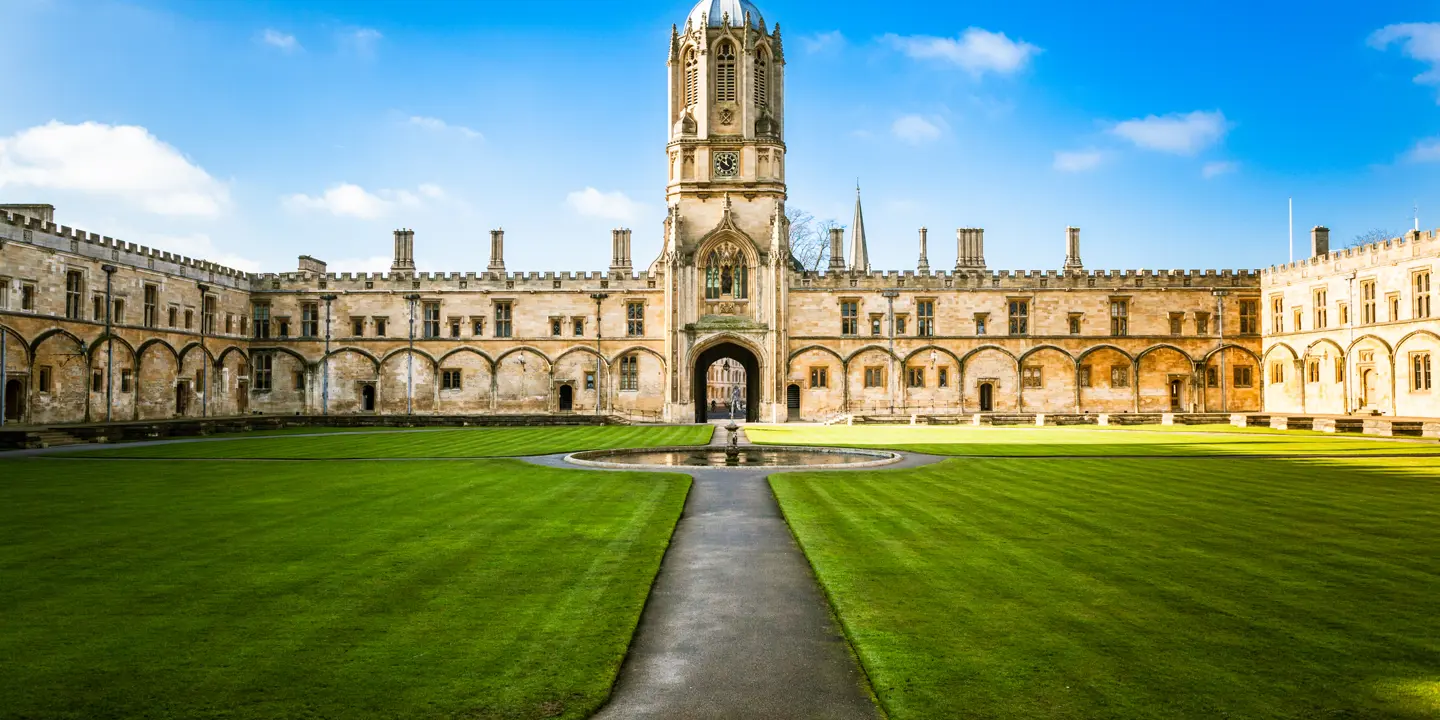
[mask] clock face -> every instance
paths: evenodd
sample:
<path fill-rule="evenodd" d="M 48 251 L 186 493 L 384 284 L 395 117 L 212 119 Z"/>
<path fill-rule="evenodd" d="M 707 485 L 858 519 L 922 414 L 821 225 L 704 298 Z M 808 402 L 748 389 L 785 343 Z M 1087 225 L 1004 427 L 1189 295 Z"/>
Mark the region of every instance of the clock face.
<path fill-rule="evenodd" d="M 718 177 L 734 177 L 738 175 L 738 155 L 733 152 L 720 152 L 715 155 L 714 166 L 714 174 Z"/>

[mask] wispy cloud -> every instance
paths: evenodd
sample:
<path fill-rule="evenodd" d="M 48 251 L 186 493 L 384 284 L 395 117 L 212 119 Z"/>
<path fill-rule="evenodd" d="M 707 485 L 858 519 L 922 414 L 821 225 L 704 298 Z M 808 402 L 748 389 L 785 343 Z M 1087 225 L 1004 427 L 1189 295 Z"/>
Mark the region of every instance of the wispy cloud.
<path fill-rule="evenodd" d="M 568 193 L 565 203 L 571 210 L 583 216 L 626 222 L 632 222 L 639 218 L 644 209 L 643 205 L 634 201 L 621 191 L 602 192 L 592 187 L 588 187 Z"/>
<path fill-rule="evenodd" d="M 1194 155 L 1220 141 L 1231 127 L 1221 111 L 1196 111 L 1186 114 L 1155 115 L 1119 122 L 1110 129 L 1112 133 L 1129 141 L 1140 148 L 1182 155 Z"/>
<path fill-rule="evenodd" d="M 260 34 L 260 42 L 267 45 L 277 48 L 287 53 L 294 52 L 302 48 L 293 34 L 288 34 L 272 28 L 267 28 Z"/>
<path fill-rule="evenodd" d="M 1042 52 L 1041 48 L 1022 40 L 1011 40 L 1004 32 L 993 32 L 980 28 L 972 27 L 967 29 L 957 38 L 918 35 L 914 36 L 884 35 L 882 40 L 914 59 L 936 59 L 959 66 L 977 77 L 987 73 L 1010 75 L 1022 70 L 1034 56 Z"/>
<path fill-rule="evenodd" d="M 1376 49 L 1387 49 L 1391 44 L 1399 43 L 1403 55 L 1429 65 L 1429 69 L 1414 78 L 1415 83 L 1440 86 L 1440 21 L 1432 23 L 1414 23 L 1392 24 L 1373 32 L 1369 39 L 1369 44 Z"/>
<path fill-rule="evenodd" d="M 801 45 L 806 53 L 818 53 L 843 47 L 847 41 L 840 30 L 805 35 L 800 38 Z"/>
<path fill-rule="evenodd" d="M 1440 162 L 1440 136 L 1419 140 L 1403 157 L 1404 161 L 1415 163 L 1423 163 Z"/>
<path fill-rule="evenodd" d="M 55 121 L 0 138 L 0 191 L 15 187 L 73 191 L 121 199 L 150 213 L 174 216 L 218 216 L 230 202 L 228 188 L 173 147 L 159 140 L 144 127 L 107 125 L 93 122 L 66 124 Z"/>
<path fill-rule="evenodd" d="M 373 54 L 379 41 L 385 36 L 379 31 L 372 28 L 354 28 L 343 32 L 340 37 L 341 43 L 360 55 L 368 56 Z"/>
<path fill-rule="evenodd" d="M 434 133 L 442 133 L 451 132 L 456 133 L 466 138 L 475 139 L 483 137 L 481 133 L 466 126 L 450 124 L 438 118 L 421 116 L 411 116 L 408 120 L 409 124 Z"/>
<path fill-rule="evenodd" d="M 913 114 L 903 116 L 894 121 L 891 128 L 892 134 L 900 140 L 913 145 L 920 145 L 929 143 L 939 139 L 943 135 L 946 125 L 942 119 L 934 116 L 928 117 Z"/>
<path fill-rule="evenodd" d="M 446 197 L 446 193 L 440 186 L 432 184 L 422 184 L 414 191 L 402 189 L 384 189 L 371 192 L 354 183 L 341 183 L 327 189 L 321 195 L 294 194 L 282 198 L 282 203 L 293 211 L 319 211 L 339 217 L 351 217 L 366 220 L 382 219 L 400 208 L 413 208 L 421 206 L 424 200 L 438 200 Z"/>
<path fill-rule="evenodd" d="M 328 272 L 336 273 L 381 273 L 388 272 L 393 260 L 391 257 L 382 255 L 363 258 L 345 258 L 327 263 Z"/>
<path fill-rule="evenodd" d="M 1104 160 L 1104 153 L 1098 150 L 1090 149 L 1075 151 L 1057 151 L 1054 155 L 1053 168 L 1061 172 L 1076 173 L 1090 171 L 1100 166 Z"/>
<path fill-rule="evenodd" d="M 1239 168 L 1239 163 L 1232 161 L 1214 161 L 1205 163 L 1202 167 L 1201 172 L 1202 177 L 1206 179 L 1211 179 L 1236 172 Z"/>
<path fill-rule="evenodd" d="M 259 272 L 261 268 L 260 262 L 220 249 L 206 233 L 197 233 L 190 235 L 149 235 L 141 234 L 130 237 L 133 241 L 156 249 L 169 251 L 193 258 L 201 258 L 227 267 L 245 272 Z"/>

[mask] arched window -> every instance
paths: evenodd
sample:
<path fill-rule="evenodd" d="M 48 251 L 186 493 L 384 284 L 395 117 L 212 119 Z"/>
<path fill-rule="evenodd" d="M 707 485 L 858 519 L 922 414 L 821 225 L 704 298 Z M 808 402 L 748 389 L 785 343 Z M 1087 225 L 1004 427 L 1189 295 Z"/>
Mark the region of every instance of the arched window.
<path fill-rule="evenodd" d="M 707 260 L 706 275 L 706 294 L 705 296 L 707 300 L 719 299 L 720 295 L 720 269 L 718 257 L 715 252 L 711 252 Z"/>
<path fill-rule="evenodd" d="M 745 261 L 745 256 L 732 247 L 725 252 L 713 251 L 706 257 L 705 299 L 716 300 L 726 297 L 737 299 L 748 299 L 748 267 Z"/>
<path fill-rule="evenodd" d="M 725 41 L 720 44 L 717 50 L 716 89 L 716 102 L 736 102 L 736 71 L 734 46 L 731 42 Z"/>
<path fill-rule="evenodd" d="M 698 60 L 694 48 L 686 50 L 684 65 L 684 98 L 686 107 L 692 107 L 697 103 L 698 87 Z"/>
<path fill-rule="evenodd" d="M 763 47 L 757 51 L 754 75 L 754 102 L 757 108 L 764 108 L 768 106 L 768 53 Z"/>

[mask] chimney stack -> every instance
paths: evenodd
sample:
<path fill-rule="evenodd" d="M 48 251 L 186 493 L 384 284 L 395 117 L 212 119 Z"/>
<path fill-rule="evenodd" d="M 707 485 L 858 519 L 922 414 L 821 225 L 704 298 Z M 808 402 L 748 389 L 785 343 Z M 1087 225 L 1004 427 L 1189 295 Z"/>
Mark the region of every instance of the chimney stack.
<path fill-rule="evenodd" d="M 927 238 L 928 230 L 924 227 L 919 228 L 919 259 L 917 265 L 917 271 L 922 274 L 928 274 L 930 270 L 927 254 Z"/>
<path fill-rule="evenodd" d="M 394 230 L 394 259 L 390 272 L 415 272 L 415 267 L 413 257 L 413 245 L 414 231 L 407 229 Z"/>
<path fill-rule="evenodd" d="M 494 273 L 505 273 L 505 264 L 503 254 L 504 233 L 503 229 L 496 229 L 491 231 L 490 259 L 487 270 Z"/>
<path fill-rule="evenodd" d="M 1312 248 L 1311 257 L 1319 257 L 1329 254 L 1329 236 L 1330 230 L 1323 226 L 1315 226 L 1312 230 Z"/>
<path fill-rule="evenodd" d="M 1083 271 L 1083 264 L 1081 259 L 1080 242 L 1080 228 L 1071 226 L 1066 228 L 1066 256 L 1064 266 L 1064 270 L 1069 271 Z"/>
<path fill-rule="evenodd" d="M 844 271 L 846 267 L 843 248 L 844 240 L 844 228 L 835 227 L 830 229 L 830 250 L 829 269 L 832 271 Z"/>
<path fill-rule="evenodd" d="M 298 270 L 302 273 L 310 273 L 318 275 L 326 275 L 327 266 L 325 262 L 308 255 L 299 255 Z"/>
<path fill-rule="evenodd" d="M 983 247 L 983 236 L 984 230 L 980 228 L 962 228 L 957 230 L 957 258 L 955 270 L 983 270 L 985 266 Z"/>
<path fill-rule="evenodd" d="M 614 229 L 612 233 L 612 263 L 610 268 L 612 272 L 628 272 L 632 270 L 632 266 L 630 254 L 631 230 L 627 229 Z"/>

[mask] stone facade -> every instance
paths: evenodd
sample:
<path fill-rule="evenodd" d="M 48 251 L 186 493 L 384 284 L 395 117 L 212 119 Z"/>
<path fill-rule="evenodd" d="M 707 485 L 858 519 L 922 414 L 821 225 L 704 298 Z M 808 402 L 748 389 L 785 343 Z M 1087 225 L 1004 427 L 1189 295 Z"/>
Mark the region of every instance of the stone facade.
<path fill-rule="evenodd" d="M 703 0 L 669 41 L 667 214 L 660 256 L 642 270 L 632 266 L 630 230 L 612 232 L 610 267 L 590 272 L 510 272 L 504 264 L 504 232 L 491 231 L 491 259 L 483 273 L 416 272 L 413 230 L 396 230 L 389 273 L 329 273 L 322 261 L 303 255 L 295 272 L 249 274 L 56 225 L 49 206 L 0 207 L 0 351 L 8 421 L 37 424 L 245 414 L 394 414 L 601 413 L 641 420 L 693 421 L 706 417 L 711 365 L 726 358 L 745 371 L 745 409 L 752 421 L 820 420 L 843 414 L 1242 412 L 1275 409 L 1341 412 L 1347 405 L 1309 385 L 1296 396 L 1288 380 L 1268 385 L 1261 358 L 1293 360 L 1332 346 L 1378 374 L 1367 404 L 1387 413 L 1440 415 L 1436 406 L 1390 390 L 1398 355 L 1434 345 L 1433 320 L 1400 320 L 1331 344 L 1270 330 L 1269 295 L 1308 293 L 1323 273 L 1341 294 L 1338 274 L 1373 268 L 1386 292 L 1406 293 L 1419 247 L 1434 259 L 1433 232 L 1358 254 L 1340 254 L 1268 271 L 1096 271 L 1083 268 L 1079 229 L 1069 228 L 1054 246 L 1057 271 L 991 271 L 984 261 L 984 230 L 959 228 L 953 269 L 932 268 L 923 228 L 916 271 L 871 271 L 858 190 L 848 246 L 842 230 L 831 237 L 831 262 L 824 272 L 805 272 L 792 262 L 785 211 L 784 52 L 779 25 L 770 28 L 749 3 L 739 19 L 722 12 L 723 0 Z M 1385 352 L 1362 362 L 1360 351 Z"/>

